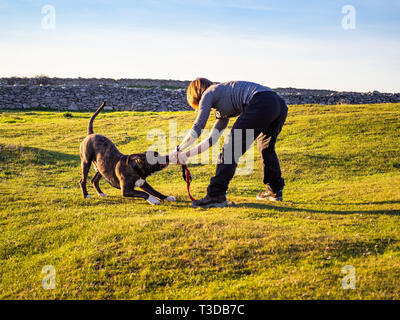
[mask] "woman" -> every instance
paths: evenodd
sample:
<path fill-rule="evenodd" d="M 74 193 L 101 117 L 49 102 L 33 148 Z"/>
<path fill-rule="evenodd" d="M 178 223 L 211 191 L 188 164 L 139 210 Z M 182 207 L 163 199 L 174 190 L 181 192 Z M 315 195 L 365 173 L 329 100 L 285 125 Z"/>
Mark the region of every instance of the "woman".
<path fill-rule="evenodd" d="M 192 206 L 206 208 L 227 206 L 226 193 L 229 183 L 233 177 L 240 157 L 245 153 L 255 139 L 259 150 L 262 156 L 264 175 L 263 181 L 266 186 L 266 191 L 259 192 L 257 199 L 261 200 L 282 201 L 282 190 L 284 186 L 284 180 L 281 176 L 279 161 L 275 151 L 275 144 L 278 136 L 286 119 L 288 109 L 284 101 L 279 95 L 269 88 L 252 82 L 237 81 L 215 84 L 204 78 L 198 78 L 190 83 L 187 92 L 187 99 L 189 104 L 193 109 L 198 110 L 198 115 L 191 129 L 179 146 L 177 151 L 170 153 L 171 162 L 185 163 L 187 158 L 205 151 L 215 143 L 229 123 L 229 118 L 239 116 L 233 126 L 228 139 L 219 158 L 215 176 L 211 178 L 206 197 L 192 202 Z M 193 144 L 200 135 L 206 124 L 212 108 L 217 119 L 208 138 L 204 140 L 193 148 L 184 152 L 186 148 Z"/>

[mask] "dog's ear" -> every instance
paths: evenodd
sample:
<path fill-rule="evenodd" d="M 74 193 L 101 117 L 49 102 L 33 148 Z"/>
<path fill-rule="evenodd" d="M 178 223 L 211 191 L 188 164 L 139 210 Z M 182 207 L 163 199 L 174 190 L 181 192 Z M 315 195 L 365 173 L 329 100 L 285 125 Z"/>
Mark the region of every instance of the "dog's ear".
<path fill-rule="evenodd" d="M 127 159 L 126 164 L 129 165 L 133 163 L 134 162 L 136 162 L 136 164 L 141 165 L 142 165 L 143 161 L 138 155 L 131 155 L 127 157 Z"/>

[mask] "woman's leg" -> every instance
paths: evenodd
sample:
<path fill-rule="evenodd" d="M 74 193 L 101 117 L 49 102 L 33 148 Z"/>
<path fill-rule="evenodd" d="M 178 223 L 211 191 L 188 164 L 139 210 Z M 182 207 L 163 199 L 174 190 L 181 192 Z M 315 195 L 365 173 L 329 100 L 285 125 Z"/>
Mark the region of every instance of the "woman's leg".
<path fill-rule="evenodd" d="M 228 137 L 228 140 L 225 144 L 219 158 L 215 176 L 211 178 L 210 183 L 207 189 L 207 194 L 213 197 L 221 196 L 225 196 L 229 184 L 235 173 L 239 159 L 247 150 L 253 142 L 254 138 L 257 134 L 256 130 L 249 132 L 245 125 L 245 121 L 243 121 L 239 118 L 235 123 Z M 250 145 L 246 145 L 246 141 L 250 141 Z"/>
<path fill-rule="evenodd" d="M 269 128 L 261 133 L 257 138 L 257 146 L 260 153 L 262 157 L 262 164 L 264 173 L 264 177 L 263 181 L 265 185 L 269 185 L 274 193 L 276 194 L 283 189 L 284 185 L 284 180 L 281 175 L 281 171 L 278 157 L 275 150 L 275 145 L 279 134 L 285 122 L 287 115 L 288 110 L 286 105 L 284 101 L 282 101 L 281 108 L 281 113 L 279 117 L 273 122 Z"/>
<path fill-rule="evenodd" d="M 215 176 L 211 179 L 210 184 L 207 189 L 207 194 L 211 197 L 218 197 L 225 196 L 229 184 L 235 173 L 239 159 L 247 150 L 255 139 L 260 135 L 262 131 L 267 130 L 274 121 L 280 116 L 281 110 L 280 97 L 274 93 L 260 93 L 255 96 L 246 107 L 242 115 L 237 120 L 233 126 L 227 142 L 224 147 L 219 159 Z"/>

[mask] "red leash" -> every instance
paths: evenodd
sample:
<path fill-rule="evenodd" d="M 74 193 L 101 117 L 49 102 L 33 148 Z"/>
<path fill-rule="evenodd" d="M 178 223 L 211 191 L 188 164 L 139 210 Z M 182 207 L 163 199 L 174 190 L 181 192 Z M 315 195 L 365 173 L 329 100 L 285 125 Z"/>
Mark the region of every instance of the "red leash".
<path fill-rule="evenodd" d="M 190 190 L 190 184 L 192 180 L 192 177 L 190 172 L 186 164 L 182 164 L 182 175 L 184 180 L 187 184 L 187 189 L 189 197 L 193 203 L 194 200 L 195 202 L 195 198 L 191 195 Z M 177 146 L 176 149 L 179 154 L 179 146 Z"/>
<path fill-rule="evenodd" d="M 195 198 L 191 195 L 190 190 L 190 184 L 192 180 L 192 177 L 190 172 L 186 164 L 183 164 L 182 166 L 182 170 L 183 178 L 187 184 L 187 189 L 189 197 L 193 203 L 194 200 L 195 202 Z"/>

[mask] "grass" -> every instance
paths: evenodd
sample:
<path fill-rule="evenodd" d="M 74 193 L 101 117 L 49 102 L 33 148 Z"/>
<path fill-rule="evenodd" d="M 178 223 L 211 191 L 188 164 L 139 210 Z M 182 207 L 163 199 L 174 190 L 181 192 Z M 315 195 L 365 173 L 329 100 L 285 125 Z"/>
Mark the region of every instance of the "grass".
<path fill-rule="evenodd" d="M 196 210 L 191 208 L 179 167 L 172 166 L 148 180 L 162 192 L 177 196 L 178 202 L 152 206 L 141 200 L 122 199 L 119 191 L 101 182 L 102 189 L 110 196 L 83 201 L 78 183 L 80 177 L 79 145 L 85 134 L 90 114 L 77 112 L 25 111 L 2 111 L 0 115 L 0 299 L 400 299 L 400 273 L 400 141 L 400 104 L 379 104 L 375 105 L 303 106 L 290 106 L 288 119 L 277 146 L 286 183 L 283 203 L 260 203 L 254 197 L 263 188 L 261 170 L 257 150 L 255 169 L 251 175 L 234 177 L 227 198 L 236 204 L 224 209 Z M 169 121 L 177 121 L 178 129 L 188 129 L 196 115 L 189 112 L 142 113 L 138 112 L 101 113 L 95 123 L 95 132 L 107 135 L 126 154 L 144 151 L 155 142 L 146 139 L 149 129 L 162 129 L 168 134 Z M 192 165 L 194 197 L 202 197 L 215 168 L 211 165 Z M 56 290 L 42 290 L 42 267 L 49 264 L 56 268 Z M 356 271 L 356 290 L 346 290 L 341 287 L 342 267 L 352 265 Z M 93 188 L 88 186 L 89 193 L 95 195 Z"/>

